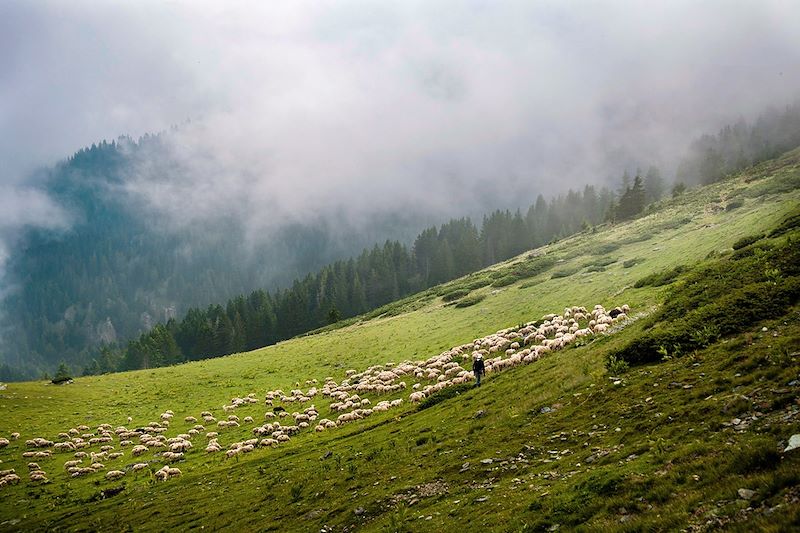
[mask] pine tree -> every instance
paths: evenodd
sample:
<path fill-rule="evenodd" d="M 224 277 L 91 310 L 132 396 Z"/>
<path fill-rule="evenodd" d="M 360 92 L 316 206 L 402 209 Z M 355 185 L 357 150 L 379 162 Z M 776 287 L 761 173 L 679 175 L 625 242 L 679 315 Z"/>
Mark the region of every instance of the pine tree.
<path fill-rule="evenodd" d="M 341 314 L 334 304 L 332 305 L 327 315 L 327 320 L 328 324 L 333 324 L 342 319 Z"/>
<path fill-rule="evenodd" d="M 660 200 L 664 192 L 664 181 L 658 168 L 654 166 L 650 166 L 645 177 L 646 202 L 649 203 Z"/>

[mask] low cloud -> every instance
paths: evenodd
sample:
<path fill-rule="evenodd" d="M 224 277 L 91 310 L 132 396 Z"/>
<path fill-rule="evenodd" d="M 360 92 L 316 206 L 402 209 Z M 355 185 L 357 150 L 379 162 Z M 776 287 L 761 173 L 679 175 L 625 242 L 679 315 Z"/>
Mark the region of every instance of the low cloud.
<path fill-rule="evenodd" d="M 56 160 L 83 145 L 120 134 L 140 134 L 182 124 L 169 138 L 169 158 L 184 170 L 165 173 L 162 159 L 138 160 L 125 186 L 125 191 L 178 226 L 225 217 L 240 220 L 253 240 L 288 222 L 338 217 L 355 229 L 386 210 L 445 218 L 495 207 L 528 204 L 534 192 L 555 193 L 590 182 L 607 183 L 626 167 L 656 163 L 669 171 L 692 138 L 740 117 L 750 118 L 768 105 L 782 105 L 797 98 L 800 80 L 800 5 L 789 2 L 676 2 L 622 3 L 504 2 L 500 1 L 216 3 L 146 1 L 123 5 L 100 2 L 6 2 L 0 9 L 0 47 L 7 51 L 0 59 L 0 159 L 12 161 L 0 177 L 0 183 L 21 183 L 32 165 Z M 26 216 L 11 214 L 9 223 L 20 225 Z"/>

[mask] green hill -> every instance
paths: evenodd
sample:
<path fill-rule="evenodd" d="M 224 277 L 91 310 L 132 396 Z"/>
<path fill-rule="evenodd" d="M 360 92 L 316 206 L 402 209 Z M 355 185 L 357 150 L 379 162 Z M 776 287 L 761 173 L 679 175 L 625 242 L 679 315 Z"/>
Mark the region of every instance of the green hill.
<path fill-rule="evenodd" d="M 800 318 L 797 263 L 800 210 L 800 149 L 726 180 L 660 203 L 645 218 L 591 230 L 385 307 L 357 321 L 247 353 L 166 368 L 76 379 L 72 384 L 13 383 L 0 393 L 0 437 L 21 434 L 0 450 L 0 470 L 15 469 L 21 481 L 0 487 L 0 530 L 156 530 L 193 528 L 278 531 L 617 530 L 789 529 L 800 526 L 800 450 L 782 452 L 792 434 L 800 433 L 799 403 Z M 384 394 L 362 393 L 372 403 L 403 398 L 402 405 L 318 434 L 312 424 L 285 443 L 225 458 L 230 444 L 254 437 L 252 429 L 265 423 L 264 397 L 268 390 L 321 388 L 327 376 L 341 384 L 350 368 L 359 373 L 374 365 L 424 360 L 484 336 L 578 306 L 589 308 L 630 305 L 629 320 L 616 322 L 609 332 L 581 339 L 534 362 L 488 375 L 480 389 L 469 384 L 448 387 L 417 404 L 409 402 L 412 382 L 434 382 L 406 376 L 407 389 Z M 98 426 L 143 428 L 169 410 L 175 413 L 165 437 L 188 433 L 205 410 L 221 420 L 234 413 L 242 425 L 223 429 L 211 424 L 191 439 L 194 446 L 173 464 L 182 475 L 160 482 L 154 474 L 166 463 L 157 447 L 136 458 L 116 433 L 109 444 L 123 457 L 103 460 L 104 469 L 72 479 L 64 467 L 74 451 L 54 451 L 50 458 L 23 458 L 28 439 L 66 440 L 57 434 L 85 425 L 81 433 L 99 435 Z M 625 369 L 625 359 L 636 363 L 636 344 L 661 339 L 662 360 Z M 303 403 L 273 402 L 291 412 L 315 405 L 321 418 L 337 419 L 329 398 L 318 395 Z M 218 431 L 222 452 L 205 453 L 206 431 Z M 27 462 L 36 461 L 48 482 L 30 482 Z M 222 406 L 252 393 L 259 400 L 226 412 Z M 105 479 L 111 469 L 126 472 L 118 481 Z M 130 466 L 142 461 L 149 465 L 137 473 Z M 101 442 L 82 451 L 99 452 Z"/>

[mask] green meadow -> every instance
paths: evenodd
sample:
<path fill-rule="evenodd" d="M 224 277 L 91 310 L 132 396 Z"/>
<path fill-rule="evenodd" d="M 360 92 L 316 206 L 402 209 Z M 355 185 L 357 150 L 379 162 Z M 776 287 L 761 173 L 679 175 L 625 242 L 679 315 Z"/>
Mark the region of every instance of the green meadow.
<path fill-rule="evenodd" d="M 22 481 L 0 488 L 0 531 L 152 531 L 193 529 L 251 531 L 547 531 L 740 530 L 783 531 L 800 527 L 800 450 L 782 452 L 790 436 L 800 432 L 800 311 L 795 298 L 771 315 L 686 353 L 669 354 L 660 362 L 607 369 L 607 358 L 649 331 L 648 319 L 685 287 L 686 276 L 709 264 L 737 264 L 734 246 L 753 236 L 743 248 L 757 255 L 774 249 L 791 251 L 800 238 L 796 220 L 800 210 L 800 149 L 719 182 L 658 203 L 635 221 L 597 227 L 340 324 L 252 352 L 164 368 L 82 378 L 58 387 L 47 382 L 10 383 L 0 393 L 0 438 L 17 431 L 21 437 L 0 450 L 0 470 L 15 469 Z M 407 401 L 413 378 L 404 378 L 410 388 L 390 395 L 363 394 L 373 402 L 404 398 L 402 406 L 324 432 L 302 431 L 287 443 L 227 459 L 224 453 L 206 454 L 204 433 L 193 437 L 194 447 L 176 464 L 182 476 L 161 482 L 152 475 L 164 463 L 152 450 L 137 459 L 115 441 L 115 450 L 126 453 L 94 474 L 72 479 L 63 466 L 73 453 L 59 452 L 37 461 L 49 482 L 29 482 L 25 440 L 37 437 L 58 441 L 57 434 L 81 425 L 143 427 L 170 409 L 176 414 L 165 436 L 172 437 L 193 427 L 183 419 L 209 410 L 220 420 L 230 399 L 254 393 L 260 402 L 234 410 L 238 417 L 253 416 L 254 423 L 218 430 L 222 446 L 253 437 L 251 428 L 264 422 L 264 394 L 271 389 L 310 388 L 306 380 L 344 379 L 347 369 L 361 371 L 372 365 L 425 359 L 488 334 L 576 306 L 592 307 L 630 305 L 630 320 L 612 334 L 594 336 L 526 365 L 487 376 L 483 387 L 463 386 L 446 389 L 419 405 Z M 763 274 L 775 284 L 797 282 L 790 268 Z M 317 396 L 301 407 L 315 404 L 322 418 L 337 418 L 329 409 L 330 399 Z M 127 471 L 120 480 L 108 481 L 104 473 L 112 469 Z M 137 473 L 125 468 L 137 462 L 149 462 L 149 468 Z"/>

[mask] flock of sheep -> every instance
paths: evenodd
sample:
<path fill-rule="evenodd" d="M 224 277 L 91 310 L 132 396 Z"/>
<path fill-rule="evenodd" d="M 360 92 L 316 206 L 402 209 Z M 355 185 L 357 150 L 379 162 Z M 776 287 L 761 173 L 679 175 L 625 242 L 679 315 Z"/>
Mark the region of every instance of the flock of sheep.
<path fill-rule="evenodd" d="M 107 480 L 116 480 L 128 475 L 148 474 L 161 481 L 180 476 L 182 470 L 171 465 L 184 459 L 194 448 L 193 442 L 204 438 L 206 454 L 218 453 L 230 458 L 265 447 L 276 448 L 303 431 L 323 432 L 402 405 L 403 398 L 381 400 L 375 403 L 364 395 L 385 395 L 410 389 L 408 401 L 418 402 L 445 388 L 469 382 L 475 378 L 472 371 L 461 366 L 480 356 L 484 358 L 486 373 L 494 373 L 538 360 L 545 353 L 562 348 L 580 338 L 606 332 L 611 324 L 626 319 L 629 308 L 626 304 L 608 311 L 598 304 L 590 311 L 583 307 L 566 307 L 562 315 L 550 314 L 538 321 L 507 329 L 450 349 L 425 361 L 394 363 L 372 366 L 361 372 L 347 369 L 345 378 L 339 384 L 330 376 L 320 385 L 316 379 L 306 381 L 307 390 L 296 388 L 287 393 L 282 390 L 269 390 L 265 396 L 264 422 L 257 424 L 251 415 L 241 418 L 231 412 L 241 407 L 261 403 L 254 392 L 220 407 L 223 413 L 219 420 L 209 411 L 183 418 L 185 424 L 195 424 L 185 432 L 169 438 L 165 435 L 175 414 L 170 409 L 160 415 L 159 420 L 131 429 L 123 425 L 114 428 L 109 424 L 100 424 L 95 429 L 82 425 L 58 434 L 57 442 L 38 437 L 25 441 L 26 449 L 21 455 L 28 460 L 50 460 L 60 453 L 70 453 L 72 458 L 64 462 L 63 467 L 70 476 L 76 478 L 103 471 Z M 250 426 L 253 437 L 223 445 L 220 441 L 225 431 L 243 424 Z M 47 483 L 47 475 L 37 462 L 28 462 L 29 482 Z M 14 469 L 0 470 L 0 488 L 20 482 L 21 478 Z M 319 411 L 312 403 L 316 397 L 330 399 L 330 418 L 320 418 Z M 13 433 L 7 438 L 0 438 L 0 450 L 20 439 L 20 433 Z M 119 468 L 107 470 L 105 463 L 116 463 Z M 126 453 L 132 462 L 122 467 Z M 299 405 L 292 413 L 287 410 L 293 404 Z M 164 465 L 153 472 L 151 465 Z M 151 460 L 139 459 L 148 454 Z"/>

